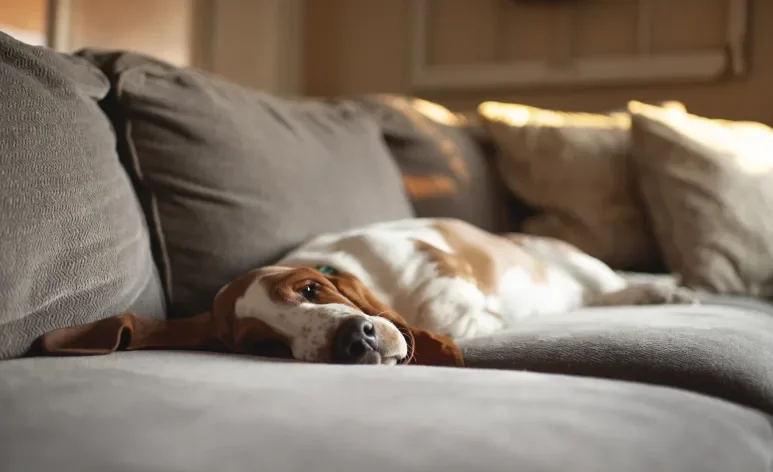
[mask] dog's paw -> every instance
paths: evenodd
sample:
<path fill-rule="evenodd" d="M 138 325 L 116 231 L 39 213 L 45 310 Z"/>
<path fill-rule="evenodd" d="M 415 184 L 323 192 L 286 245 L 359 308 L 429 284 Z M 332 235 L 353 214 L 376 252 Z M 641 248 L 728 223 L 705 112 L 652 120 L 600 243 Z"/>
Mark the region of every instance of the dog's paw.
<path fill-rule="evenodd" d="M 651 304 L 655 305 L 660 304 L 696 305 L 700 303 L 700 299 L 699 294 L 695 291 L 684 287 L 654 284 L 647 286 L 646 290 L 647 294 L 642 300 L 647 304 Z"/>

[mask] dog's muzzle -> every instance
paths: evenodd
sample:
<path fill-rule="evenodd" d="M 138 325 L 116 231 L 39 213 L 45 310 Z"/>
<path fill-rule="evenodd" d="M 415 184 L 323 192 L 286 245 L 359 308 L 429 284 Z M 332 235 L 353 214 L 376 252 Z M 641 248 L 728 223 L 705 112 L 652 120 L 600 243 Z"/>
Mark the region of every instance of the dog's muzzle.
<path fill-rule="evenodd" d="M 333 338 L 332 355 L 333 362 L 344 364 L 379 364 L 381 361 L 381 356 L 378 352 L 378 348 L 379 338 L 373 323 L 366 318 L 362 317 L 354 317 L 342 323 L 336 331 Z"/>

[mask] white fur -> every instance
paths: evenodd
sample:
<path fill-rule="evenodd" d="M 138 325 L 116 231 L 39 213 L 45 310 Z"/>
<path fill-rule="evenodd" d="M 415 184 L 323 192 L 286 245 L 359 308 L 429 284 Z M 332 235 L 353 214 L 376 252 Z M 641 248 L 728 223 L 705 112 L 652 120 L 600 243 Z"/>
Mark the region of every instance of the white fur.
<path fill-rule="evenodd" d="M 415 240 L 423 241 L 445 252 L 452 252 L 451 247 L 433 226 L 434 219 L 411 219 L 376 224 L 345 232 L 318 236 L 284 257 L 278 264 L 282 266 L 306 266 L 329 265 L 339 270 L 353 273 L 380 298 L 404 317 L 408 323 L 457 338 L 489 334 L 511 326 L 524 317 L 564 312 L 580 306 L 586 291 L 605 292 L 619 290 L 626 286 L 625 280 L 603 263 L 579 251 L 566 251 L 566 245 L 557 245 L 553 240 L 526 236 L 518 245 L 537 260 L 547 264 L 547 281 L 537 284 L 526 266 L 514 266 L 505 271 L 496 294 L 487 296 L 470 283 L 460 278 L 440 277 L 429 255 L 417 247 Z"/>
<path fill-rule="evenodd" d="M 327 265 L 356 276 L 383 301 L 403 317 L 409 324 L 456 338 L 463 338 L 490 334 L 513 326 L 526 317 L 564 313 L 580 306 L 590 297 L 618 292 L 628 287 L 626 280 L 602 262 L 563 243 L 547 238 L 524 236 L 515 242 L 525 253 L 546 266 L 543 278 L 536 277 L 527 265 L 515 265 L 506 269 L 494 293 L 485 294 L 474 284 L 460 277 L 441 277 L 431 256 L 416 245 L 417 239 L 449 254 L 453 250 L 441 233 L 434 228 L 434 219 L 411 219 L 376 224 L 340 233 L 320 235 L 288 254 L 278 262 L 279 266 L 294 267 Z M 296 307 L 278 306 L 255 284 L 236 305 L 239 316 L 259 316 L 293 341 L 293 351 L 296 358 L 313 361 L 314 353 L 330 338 L 327 334 L 338 320 L 352 315 L 352 309 L 345 306 L 302 304 Z M 405 353 L 405 345 L 390 346 L 392 356 Z M 380 318 L 371 318 L 374 322 L 391 324 Z"/>

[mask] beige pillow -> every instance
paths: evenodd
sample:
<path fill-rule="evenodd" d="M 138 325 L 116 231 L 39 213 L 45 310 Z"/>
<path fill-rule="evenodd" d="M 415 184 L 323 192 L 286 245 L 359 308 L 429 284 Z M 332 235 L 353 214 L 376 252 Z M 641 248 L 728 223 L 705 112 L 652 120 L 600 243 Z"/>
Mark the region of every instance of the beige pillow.
<path fill-rule="evenodd" d="M 514 104 L 484 102 L 477 109 L 489 133 L 499 148 L 498 167 L 508 187 L 516 196 L 538 211 L 525 221 L 521 230 L 527 233 L 558 238 L 567 241 L 616 268 L 623 269 L 649 268 L 658 265 L 659 257 L 653 236 L 629 173 L 629 142 L 630 116 L 625 112 L 605 114 L 567 113 Z M 670 102 L 664 106 L 683 109 L 681 104 Z"/>
<path fill-rule="evenodd" d="M 631 101 L 633 160 L 646 208 L 652 220 L 656 238 L 669 268 L 681 274 L 684 283 L 690 287 L 722 293 L 773 296 L 773 219 L 770 212 L 773 207 L 773 129 L 758 123 L 713 120 L 682 112 L 665 110 Z"/>

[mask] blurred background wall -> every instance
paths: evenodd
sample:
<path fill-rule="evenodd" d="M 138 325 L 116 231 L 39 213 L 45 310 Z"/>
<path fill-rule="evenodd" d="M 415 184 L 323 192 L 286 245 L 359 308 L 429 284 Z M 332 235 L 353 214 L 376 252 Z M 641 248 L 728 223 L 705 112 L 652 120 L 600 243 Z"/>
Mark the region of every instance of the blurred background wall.
<path fill-rule="evenodd" d="M 411 93 L 410 68 L 412 0 L 312 0 L 307 3 L 305 78 L 306 92 L 319 95 L 384 91 Z M 568 110 L 598 111 L 621 107 L 631 98 L 654 101 L 676 98 L 683 101 L 696 113 L 729 118 L 759 120 L 773 124 L 773 0 L 751 0 L 749 31 L 750 71 L 748 77 L 736 80 L 720 80 L 697 83 L 611 84 L 595 87 L 559 87 L 515 89 L 448 91 L 425 91 L 421 95 L 456 109 L 472 109 L 480 100 L 497 99 Z M 552 53 L 551 32 L 560 26 L 561 16 L 549 8 L 532 8 L 528 17 L 519 21 L 517 4 L 505 1 L 504 15 L 499 0 L 435 0 L 440 5 L 431 21 L 438 31 L 428 46 L 438 60 L 447 63 L 489 60 L 506 60 L 508 55 L 537 56 Z M 654 0 L 654 22 L 659 26 L 651 41 L 665 48 L 716 46 L 725 36 L 726 1 L 721 0 Z M 589 0 L 595 13 L 588 16 L 575 35 L 580 47 L 599 55 L 627 52 L 631 45 L 630 15 L 635 14 L 635 2 L 624 0 Z M 494 35 L 497 28 L 505 34 Z"/>
<path fill-rule="evenodd" d="M 127 49 L 148 53 L 179 65 L 191 65 L 220 74 L 245 85 L 285 94 L 321 95 L 390 92 L 418 95 L 459 110 L 469 110 L 482 100 L 495 99 L 569 110 L 599 111 L 622 107 L 629 98 L 650 101 L 677 99 L 699 114 L 729 118 L 756 120 L 773 124 L 773 0 L 749 0 L 748 43 L 749 72 L 745 76 L 710 78 L 694 81 L 670 80 L 551 86 L 527 85 L 449 89 L 416 88 L 411 80 L 415 11 L 414 0 L 0 0 L 0 28 L 30 41 L 49 39 L 57 49 L 71 51 L 85 46 Z M 442 65 L 500 64 L 514 59 L 545 60 L 560 50 L 557 33 L 566 26 L 561 8 L 541 6 L 521 7 L 511 0 L 431 0 L 426 45 L 428 61 Z M 647 0 L 651 5 L 652 37 L 648 39 L 654 51 L 722 48 L 727 38 L 728 0 Z M 640 0 L 577 0 L 584 10 L 575 20 L 571 46 L 577 54 L 599 57 L 630 54 L 636 47 L 633 30 Z"/>

